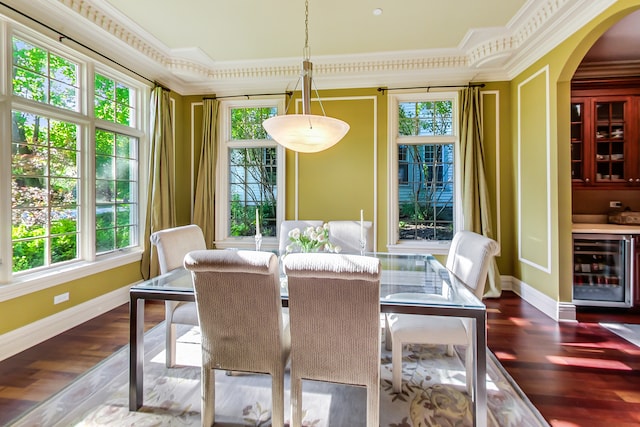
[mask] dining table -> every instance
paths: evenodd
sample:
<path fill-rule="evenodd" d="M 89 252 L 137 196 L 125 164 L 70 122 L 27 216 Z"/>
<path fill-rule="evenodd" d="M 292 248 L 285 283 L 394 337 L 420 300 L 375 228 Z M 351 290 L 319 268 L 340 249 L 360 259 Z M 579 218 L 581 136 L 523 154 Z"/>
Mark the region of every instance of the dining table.
<path fill-rule="evenodd" d="M 380 313 L 400 313 L 422 315 L 453 316 L 472 319 L 473 332 L 472 351 L 472 400 L 473 426 L 485 427 L 487 423 L 487 398 L 486 375 L 487 352 L 486 345 L 486 306 L 432 254 L 406 254 L 379 252 L 364 253 L 364 255 L 378 258 L 381 264 L 380 305 Z M 191 273 L 182 267 L 162 275 L 137 283 L 130 288 L 130 334 L 129 409 L 136 412 L 143 404 L 144 336 L 144 310 L 145 300 L 184 301 L 195 301 Z M 281 299 L 283 307 L 288 307 L 289 303 L 286 278 L 281 265 L 280 271 Z"/>

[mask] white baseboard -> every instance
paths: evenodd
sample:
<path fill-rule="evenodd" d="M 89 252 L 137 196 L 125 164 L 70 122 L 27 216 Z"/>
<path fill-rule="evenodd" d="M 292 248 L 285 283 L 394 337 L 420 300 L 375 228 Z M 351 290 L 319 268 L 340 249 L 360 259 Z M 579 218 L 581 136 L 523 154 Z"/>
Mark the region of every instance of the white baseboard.
<path fill-rule="evenodd" d="M 561 302 L 557 301 L 527 284 L 511 276 L 507 276 L 509 285 L 505 287 L 505 275 L 502 278 L 503 289 L 507 290 L 511 290 L 517 294 L 523 299 L 549 317 L 556 321 L 576 321 L 576 309 L 575 305 L 571 303 Z"/>
<path fill-rule="evenodd" d="M 0 360 L 3 360 L 29 348 L 65 331 L 128 302 L 130 285 L 121 288 L 65 310 L 17 329 L 8 332 L 0 336 Z"/>

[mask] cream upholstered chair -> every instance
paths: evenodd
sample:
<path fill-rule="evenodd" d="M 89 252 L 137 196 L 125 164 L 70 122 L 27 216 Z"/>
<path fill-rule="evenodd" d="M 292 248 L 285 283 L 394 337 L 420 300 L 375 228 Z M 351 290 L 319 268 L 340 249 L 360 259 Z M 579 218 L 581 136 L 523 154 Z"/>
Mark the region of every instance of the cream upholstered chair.
<path fill-rule="evenodd" d="M 391 338 L 392 356 L 392 385 L 395 392 L 401 392 L 402 368 L 402 353 L 403 345 L 408 343 L 425 344 L 440 344 L 447 345 L 447 355 L 453 355 L 453 345 L 463 345 L 467 346 L 465 362 L 467 391 L 471 394 L 472 362 L 473 355 L 471 350 L 474 337 L 472 319 L 441 316 L 429 316 L 402 314 L 392 314 L 387 316 L 387 329 Z M 447 269 L 461 282 L 469 288 L 478 298 L 482 298 L 488 270 L 492 260 L 499 250 L 499 246 L 496 241 L 476 233 L 467 230 L 456 233 L 452 241 L 446 264 Z"/>
<path fill-rule="evenodd" d="M 191 251 L 185 258 L 184 266 L 192 272 L 196 302 L 202 337 L 202 373 L 201 377 L 202 425 L 209 427 L 215 422 L 215 369 L 270 374 L 272 378 L 272 426 L 284 427 L 284 374 L 290 348 L 289 321 L 283 317 L 281 306 L 278 258 L 271 252 L 222 250 Z"/>
<path fill-rule="evenodd" d="M 192 250 L 207 249 L 203 233 L 199 226 L 192 224 L 158 231 L 151 234 L 150 239 L 157 249 L 161 275 L 177 268 L 182 268 L 185 255 Z M 176 352 L 176 324 L 183 324 L 197 326 L 198 322 L 195 302 L 165 301 L 166 342 L 166 366 L 171 367 L 175 366 Z"/>
<path fill-rule="evenodd" d="M 313 380 L 365 386 L 367 390 L 367 427 L 379 427 L 380 347 L 381 343 L 380 326 L 380 282 L 381 272 L 380 261 L 376 258 L 356 255 L 321 253 L 295 253 L 287 256 L 284 262 L 284 268 L 288 278 L 289 302 L 289 312 L 291 324 L 291 381 L 292 427 L 302 426 L 302 380 Z"/>
<path fill-rule="evenodd" d="M 292 229 L 298 228 L 302 232 L 306 228 L 310 226 L 316 227 L 321 226 L 325 223 L 321 220 L 283 220 L 280 225 L 279 244 L 279 254 L 285 254 L 287 246 L 290 244 L 288 234 Z"/>
<path fill-rule="evenodd" d="M 341 247 L 343 253 L 349 253 L 360 254 L 360 246 L 361 226 L 360 221 L 342 220 L 328 221 L 329 229 L 329 241 L 332 243 Z M 371 221 L 363 221 L 366 240 L 365 251 L 369 252 L 373 251 L 373 229 Z"/>

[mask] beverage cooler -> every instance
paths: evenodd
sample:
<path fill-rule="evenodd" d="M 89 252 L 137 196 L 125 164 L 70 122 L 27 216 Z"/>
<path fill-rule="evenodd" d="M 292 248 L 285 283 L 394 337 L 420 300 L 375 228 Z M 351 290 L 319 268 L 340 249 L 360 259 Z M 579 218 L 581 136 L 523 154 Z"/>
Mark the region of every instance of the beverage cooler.
<path fill-rule="evenodd" d="M 633 240 L 631 235 L 599 234 L 577 234 L 573 233 L 573 260 L 574 264 L 573 285 L 573 303 L 580 306 L 632 307 L 631 282 L 633 255 Z"/>

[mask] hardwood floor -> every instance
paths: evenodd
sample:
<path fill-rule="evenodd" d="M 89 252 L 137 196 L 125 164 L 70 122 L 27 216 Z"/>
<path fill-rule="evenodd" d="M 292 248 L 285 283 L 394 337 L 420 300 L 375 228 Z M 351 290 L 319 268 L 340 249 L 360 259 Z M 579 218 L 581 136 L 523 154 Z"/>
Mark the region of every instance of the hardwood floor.
<path fill-rule="evenodd" d="M 484 300 L 488 308 L 488 344 L 505 368 L 553 427 L 640 426 L 640 348 L 618 337 L 597 324 L 602 321 L 640 323 L 640 313 L 620 310 L 579 310 L 577 322 L 556 323 L 511 292 L 504 292 L 502 298 Z M 0 362 L 0 425 L 6 425 L 9 421 L 67 385 L 85 371 L 129 342 L 128 305 L 124 305 L 114 310 L 8 359 Z M 154 326 L 164 319 L 164 304 L 156 302 L 147 302 L 145 313 L 146 329 Z"/>
<path fill-rule="evenodd" d="M 22 352 L 0 362 L 0 426 L 5 426 L 13 419 L 63 388 L 83 373 L 125 345 L 129 343 L 129 312 L 128 303 Z M 145 331 L 164 320 L 164 303 L 152 301 L 145 304 Z"/>
<path fill-rule="evenodd" d="M 485 299 L 488 310 L 488 345 L 509 373 L 549 423 L 555 427 L 640 426 L 640 348 L 599 326 L 598 322 L 640 323 L 640 314 L 619 309 L 610 310 L 579 309 L 576 322 L 555 322 L 511 292 L 506 292 L 497 300 Z"/>

